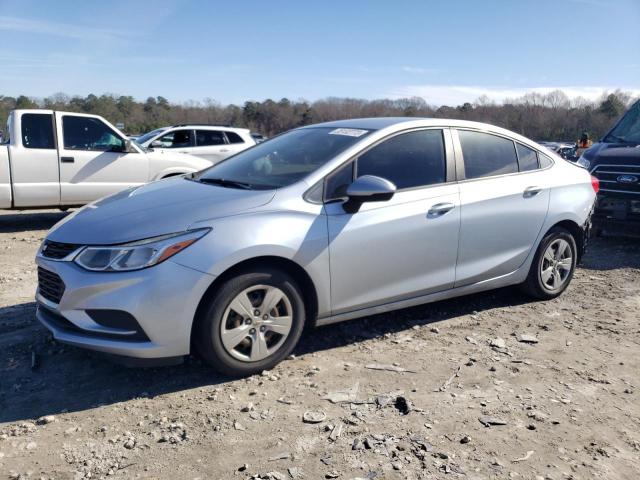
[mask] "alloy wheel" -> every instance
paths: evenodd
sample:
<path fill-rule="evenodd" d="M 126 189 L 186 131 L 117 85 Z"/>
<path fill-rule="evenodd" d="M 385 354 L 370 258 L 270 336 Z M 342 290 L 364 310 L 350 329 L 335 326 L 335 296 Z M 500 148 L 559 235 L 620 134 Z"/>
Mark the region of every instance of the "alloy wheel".
<path fill-rule="evenodd" d="M 234 297 L 225 311 L 221 325 L 221 341 L 226 351 L 237 360 L 248 362 L 255 362 L 268 357 L 277 351 L 284 343 L 292 328 L 293 316 L 292 304 L 287 295 L 280 289 L 271 285 L 255 285 L 244 290 Z"/>
<path fill-rule="evenodd" d="M 557 290 L 565 284 L 571 272 L 573 264 L 572 251 L 571 247 L 566 240 L 560 238 L 551 242 L 548 246 L 543 256 L 540 268 L 540 277 L 543 284 L 548 290 Z"/>

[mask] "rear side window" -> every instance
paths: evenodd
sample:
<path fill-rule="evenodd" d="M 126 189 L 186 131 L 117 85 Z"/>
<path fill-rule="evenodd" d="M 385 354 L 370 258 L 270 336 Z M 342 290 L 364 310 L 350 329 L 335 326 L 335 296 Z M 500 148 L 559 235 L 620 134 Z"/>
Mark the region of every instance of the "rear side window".
<path fill-rule="evenodd" d="M 220 131 L 210 130 L 196 130 L 196 146 L 203 146 L 222 145 L 226 143 L 224 137 L 224 133 Z"/>
<path fill-rule="evenodd" d="M 54 149 L 55 145 L 53 127 L 52 114 L 23 114 L 21 118 L 22 130 L 22 143 L 25 148 L 38 149 Z"/>
<path fill-rule="evenodd" d="M 112 129 L 99 119 L 90 117 L 63 116 L 63 140 L 65 149 L 72 150 L 105 151 L 115 151 L 120 152 L 124 151 L 124 140 L 117 134 Z"/>
<path fill-rule="evenodd" d="M 465 172 L 465 178 L 472 179 L 518 172 L 518 162 L 514 142 L 504 138 L 489 134 L 473 131 L 459 130 L 459 136 L 464 160 Z"/>
<path fill-rule="evenodd" d="M 357 161 L 357 176 L 372 175 L 384 178 L 394 183 L 398 189 L 426 186 L 445 182 L 445 160 L 443 136 L 441 130 L 421 130 L 398 135 L 374 147 L 359 157 Z"/>
<path fill-rule="evenodd" d="M 237 133 L 228 131 L 226 133 L 225 131 L 228 140 L 230 144 L 235 144 L 244 143 L 244 141 Z"/>
<path fill-rule="evenodd" d="M 521 171 L 528 171 L 535 170 L 539 168 L 538 161 L 537 152 L 534 150 L 526 146 L 516 142 L 516 148 L 518 157 L 519 169 Z"/>

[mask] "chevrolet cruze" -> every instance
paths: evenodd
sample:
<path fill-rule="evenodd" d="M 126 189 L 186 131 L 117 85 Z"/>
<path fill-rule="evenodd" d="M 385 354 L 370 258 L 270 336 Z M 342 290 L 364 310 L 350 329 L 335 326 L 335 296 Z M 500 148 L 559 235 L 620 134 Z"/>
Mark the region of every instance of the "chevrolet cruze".
<path fill-rule="evenodd" d="M 306 325 L 322 325 L 518 283 L 535 298 L 552 299 L 566 290 L 585 247 L 598 183 L 586 170 L 568 162 L 520 135 L 485 124 L 441 119 L 377 118 L 332 122 L 295 129 L 242 152 L 206 170 L 129 189 L 91 204 L 66 217 L 49 232 L 37 255 L 38 273 L 37 316 L 59 341 L 99 351 L 142 359 L 170 359 L 196 351 L 212 366 L 225 374 L 246 375 L 270 368 L 291 353 Z"/>

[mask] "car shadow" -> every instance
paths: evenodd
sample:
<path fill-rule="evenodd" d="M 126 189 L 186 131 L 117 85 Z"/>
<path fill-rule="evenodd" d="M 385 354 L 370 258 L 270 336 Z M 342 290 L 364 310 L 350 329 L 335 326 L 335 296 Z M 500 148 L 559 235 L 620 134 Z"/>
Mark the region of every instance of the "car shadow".
<path fill-rule="evenodd" d="M 230 378 L 217 374 L 194 356 L 187 357 L 185 363 L 175 366 L 152 368 L 126 368 L 90 352 L 51 341 L 48 332 L 33 319 L 35 305 L 29 303 L 0 309 L 0 342 L 0 423 L 34 419 L 44 415 L 86 410 L 142 397 L 151 398 L 169 393 L 198 388 L 212 389 L 217 385 L 230 381 Z M 515 306 L 531 302 L 530 298 L 521 293 L 517 288 L 510 287 L 423 305 L 337 324 L 307 330 L 293 353 L 298 356 L 332 349 L 408 330 L 415 326 L 434 324 L 465 315 L 503 307 Z M 616 268 L 640 268 L 640 256 L 637 252 L 637 245 L 623 238 L 594 239 L 584 260 L 584 268 L 591 270 L 606 270 Z"/>
<path fill-rule="evenodd" d="M 32 211 L 10 212 L 0 210 L 0 233 L 15 233 L 28 231 L 47 230 L 66 216 L 69 212 L 57 211 Z"/>
<path fill-rule="evenodd" d="M 638 248 L 640 240 L 637 238 L 626 236 L 617 236 L 607 235 L 602 237 L 592 238 L 589 243 L 587 251 L 580 266 L 588 270 L 607 270 L 623 268 L 629 268 L 640 269 L 640 252 Z"/>
<path fill-rule="evenodd" d="M 95 353 L 57 343 L 51 340 L 48 331 L 32 319 L 36 307 L 31 304 L 0 308 L 0 320 L 15 315 L 16 311 L 23 311 L 23 328 L 8 332 L 0 332 L 0 345 L 10 343 L 0 350 L 0 423 L 36 419 L 42 416 L 90 409 L 138 398 L 151 398 L 173 392 L 197 388 L 212 388 L 231 379 L 216 373 L 194 356 L 188 356 L 182 365 L 151 368 L 127 368 Z M 328 350 L 409 329 L 414 326 L 443 321 L 468 313 L 526 302 L 528 298 L 513 289 L 503 289 L 454 300 L 448 300 L 328 326 L 307 330 L 293 354 L 297 356 Z M 10 338 L 5 343 L 1 339 L 8 335 L 16 336 L 17 342 Z"/>

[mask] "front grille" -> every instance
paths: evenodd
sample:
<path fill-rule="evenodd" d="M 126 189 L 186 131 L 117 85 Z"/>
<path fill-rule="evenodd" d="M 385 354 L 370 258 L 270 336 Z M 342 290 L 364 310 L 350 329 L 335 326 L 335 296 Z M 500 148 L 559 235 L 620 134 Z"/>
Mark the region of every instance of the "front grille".
<path fill-rule="evenodd" d="M 74 251 L 80 247 L 80 245 L 74 244 L 62 243 L 46 240 L 41 252 L 42 256 L 53 259 L 60 259 L 64 258 Z"/>
<path fill-rule="evenodd" d="M 49 271 L 39 266 L 37 270 L 38 278 L 38 289 L 41 296 L 54 303 L 58 304 L 64 293 L 65 289 L 65 285 L 62 279 L 55 273 Z"/>
<path fill-rule="evenodd" d="M 604 193 L 611 193 L 622 194 L 623 196 L 636 195 L 640 195 L 640 165 L 598 165 L 591 173 L 598 178 L 600 182 L 600 190 Z M 632 180 L 624 182 L 625 179 Z M 636 180 L 633 181 L 634 176 Z"/>

